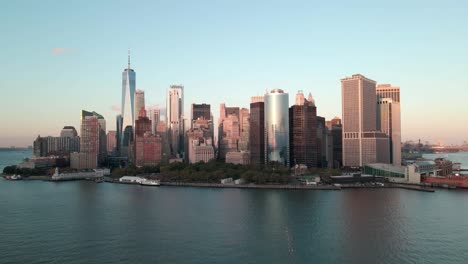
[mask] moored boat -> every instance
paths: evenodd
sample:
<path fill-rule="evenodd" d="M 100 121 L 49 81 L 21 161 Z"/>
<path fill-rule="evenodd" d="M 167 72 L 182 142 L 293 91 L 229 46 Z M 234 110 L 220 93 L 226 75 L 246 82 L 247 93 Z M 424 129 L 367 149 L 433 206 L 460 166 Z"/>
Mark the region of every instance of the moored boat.
<path fill-rule="evenodd" d="M 159 180 L 147 179 L 143 179 L 140 183 L 140 185 L 147 186 L 158 186 L 160 185 L 160 181 Z"/>

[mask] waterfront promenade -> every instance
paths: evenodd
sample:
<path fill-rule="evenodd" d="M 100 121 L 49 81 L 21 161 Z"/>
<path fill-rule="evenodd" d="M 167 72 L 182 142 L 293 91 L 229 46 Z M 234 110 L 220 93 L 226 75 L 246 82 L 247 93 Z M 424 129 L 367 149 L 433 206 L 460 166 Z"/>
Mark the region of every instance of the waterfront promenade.
<path fill-rule="evenodd" d="M 216 188 L 226 188 L 249 189 L 268 189 L 291 190 L 327 190 L 336 191 L 348 189 L 382 189 L 395 188 L 418 191 L 429 192 L 434 192 L 435 189 L 423 186 L 417 185 L 403 184 L 387 183 L 383 186 L 375 185 L 350 184 L 328 185 L 311 185 L 289 184 L 232 184 L 210 183 L 201 183 L 179 182 L 161 182 L 161 186 L 180 187 Z M 54 180 L 49 176 L 29 176 L 31 177 L 21 179 L 27 181 L 37 180 L 48 181 L 52 181 L 56 182 L 73 180 L 77 181 L 82 180 L 88 180 L 86 179 L 70 179 Z M 114 178 L 104 177 L 104 181 L 108 183 L 128 184 L 130 183 L 123 183 Z M 0 176 L 6 177 L 3 174 Z M 89 181 L 96 181 L 93 179 Z"/>

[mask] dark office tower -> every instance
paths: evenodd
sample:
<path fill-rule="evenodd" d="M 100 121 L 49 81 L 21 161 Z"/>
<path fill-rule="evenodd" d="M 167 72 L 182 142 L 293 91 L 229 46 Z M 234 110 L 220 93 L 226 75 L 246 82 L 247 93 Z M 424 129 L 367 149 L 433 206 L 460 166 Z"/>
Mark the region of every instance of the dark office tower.
<path fill-rule="evenodd" d="M 333 154 L 334 162 L 333 167 L 335 168 L 339 168 L 343 165 L 342 156 L 342 127 L 341 122 L 340 124 L 336 124 L 332 125 L 331 131 L 333 140 Z"/>
<path fill-rule="evenodd" d="M 210 120 L 211 118 L 211 114 L 210 105 L 208 104 L 202 103 L 204 104 L 192 104 L 191 107 L 191 121 L 193 121 L 197 120 L 198 118 L 202 118 L 205 120 Z M 192 125 L 193 122 L 191 122 Z"/>
<path fill-rule="evenodd" d="M 316 107 L 314 102 L 306 100 L 303 93 L 300 90 L 296 96 L 296 104 L 289 108 L 290 122 L 290 162 L 291 166 L 298 165 L 305 165 L 309 168 L 317 166 L 317 134 Z"/>
<path fill-rule="evenodd" d="M 151 128 L 152 124 L 151 120 L 147 117 L 146 110 L 143 108 L 141 108 L 138 114 L 138 117 L 136 121 L 135 122 L 135 138 L 138 137 L 144 137 L 142 136 L 146 133 L 144 132 L 151 132 Z"/>
<path fill-rule="evenodd" d="M 250 164 L 257 165 L 264 164 L 265 158 L 265 135 L 264 104 L 264 100 L 263 96 L 257 96 L 252 98 L 250 106 L 250 119 L 249 124 L 250 128 L 249 137 L 250 161 Z"/>
<path fill-rule="evenodd" d="M 326 125 L 325 118 L 317 115 L 316 120 L 316 124 L 317 146 L 317 166 L 320 167 L 327 167 L 326 148 L 326 133 L 327 130 Z"/>
<path fill-rule="evenodd" d="M 128 126 L 124 129 L 123 134 L 123 143 L 121 149 L 121 153 L 123 153 L 123 156 L 128 157 L 130 153 L 130 148 L 133 141 L 134 136 L 133 129 L 131 126 Z"/>
<path fill-rule="evenodd" d="M 116 154 L 117 156 L 121 156 L 122 154 L 122 146 L 121 142 L 123 141 L 123 119 L 121 115 L 117 115 L 116 118 Z"/>

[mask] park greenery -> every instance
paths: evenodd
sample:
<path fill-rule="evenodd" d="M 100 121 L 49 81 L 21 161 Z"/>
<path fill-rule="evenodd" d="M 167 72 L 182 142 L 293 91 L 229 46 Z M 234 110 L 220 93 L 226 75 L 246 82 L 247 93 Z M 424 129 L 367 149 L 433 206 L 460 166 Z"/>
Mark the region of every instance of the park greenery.
<path fill-rule="evenodd" d="M 219 183 L 221 179 L 227 178 L 238 179 L 243 179 L 245 183 L 266 184 L 286 184 L 295 179 L 294 174 L 289 168 L 285 167 L 278 163 L 272 163 L 265 166 L 239 165 L 214 161 L 207 162 L 209 163 L 200 162 L 193 164 L 188 164 L 179 162 L 157 166 L 146 166 L 140 167 L 130 166 L 126 168 L 117 168 L 112 171 L 112 176 L 116 178 L 124 176 L 134 176 L 138 175 L 157 178 L 163 181 L 195 183 Z M 315 168 L 304 171 L 304 174 L 311 175 L 324 176 L 341 175 L 341 170 Z"/>
<path fill-rule="evenodd" d="M 219 183 L 221 179 L 228 178 L 238 179 L 242 178 L 248 183 L 258 183 L 256 184 L 272 183 L 283 184 L 288 182 L 288 177 L 290 173 L 289 169 L 277 164 L 266 167 L 261 167 L 238 165 L 214 161 L 207 162 L 209 163 L 200 162 L 193 164 L 188 164 L 179 162 L 158 166 L 144 166 L 139 168 L 132 166 L 125 168 L 117 168 L 112 171 L 112 176 L 117 177 L 137 175 L 154 176 L 164 181 L 179 182 L 202 183 Z"/>
<path fill-rule="evenodd" d="M 25 168 L 20 168 L 14 165 L 10 165 L 12 166 L 6 166 L 3 170 L 3 174 L 8 175 L 20 175 L 24 177 L 33 176 L 37 176 L 46 175 L 47 173 L 48 172 L 42 169 L 33 168 L 35 169 Z"/>
<path fill-rule="evenodd" d="M 315 168 L 308 169 L 299 173 L 293 169 L 290 169 L 278 163 L 271 163 L 267 165 L 239 165 L 215 161 L 206 162 L 200 162 L 193 164 L 183 163 L 179 162 L 154 166 L 148 166 L 138 167 L 131 165 L 125 168 L 116 168 L 112 170 L 112 178 L 118 178 L 125 176 L 143 176 L 151 178 L 157 178 L 163 181 L 172 182 L 201 183 L 219 183 L 221 179 L 227 178 L 238 179 L 243 179 L 245 183 L 264 184 L 285 184 L 293 182 L 298 178 L 312 176 L 326 176 L 341 175 L 341 170 L 337 169 Z M 38 169 L 19 168 L 13 165 L 4 168 L 3 173 L 6 175 L 20 175 L 24 177 L 34 176 L 51 175 L 54 173 L 54 168 Z M 67 168 L 60 168 L 61 172 L 72 171 L 76 171 L 75 169 Z"/>
<path fill-rule="evenodd" d="M 6 166 L 3 170 L 3 174 L 8 175 L 20 175 L 24 177 L 35 176 L 49 176 L 53 175 L 55 171 L 55 167 L 39 168 L 33 168 L 35 169 L 27 168 L 20 168 L 15 165 L 10 165 L 12 166 Z M 78 171 L 77 169 L 66 167 L 62 167 L 61 169 L 60 167 L 60 172 L 71 172 Z"/>

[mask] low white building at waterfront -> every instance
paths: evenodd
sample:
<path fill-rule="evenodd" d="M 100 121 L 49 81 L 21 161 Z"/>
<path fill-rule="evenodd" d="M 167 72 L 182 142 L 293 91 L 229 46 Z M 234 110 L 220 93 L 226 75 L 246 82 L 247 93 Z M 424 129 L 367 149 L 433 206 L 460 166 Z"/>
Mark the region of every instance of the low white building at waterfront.
<path fill-rule="evenodd" d="M 74 180 L 91 179 L 98 178 L 110 175 L 110 169 L 95 169 L 87 171 L 83 171 L 71 172 L 60 173 L 58 168 L 56 168 L 54 173 L 52 177 L 52 180 Z"/>
<path fill-rule="evenodd" d="M 388 181 L 398 183 L 421 184 L 421 177 L 435 176 L 437 172 L 434 162 L 426 161 L 417 161 L 413 163 L 406 166 L 399 166 L 390 164 L 376 163 L 368 164 L 363 167 L 363 173 L 368 175 L 379 176 L 385 177 Z"/>
<path fill-rule="evenodd" d="M 224 178 L 226 179 L 221 179 L 221 184 L 232 184 L 234 183 L 233 178 Z"/>

